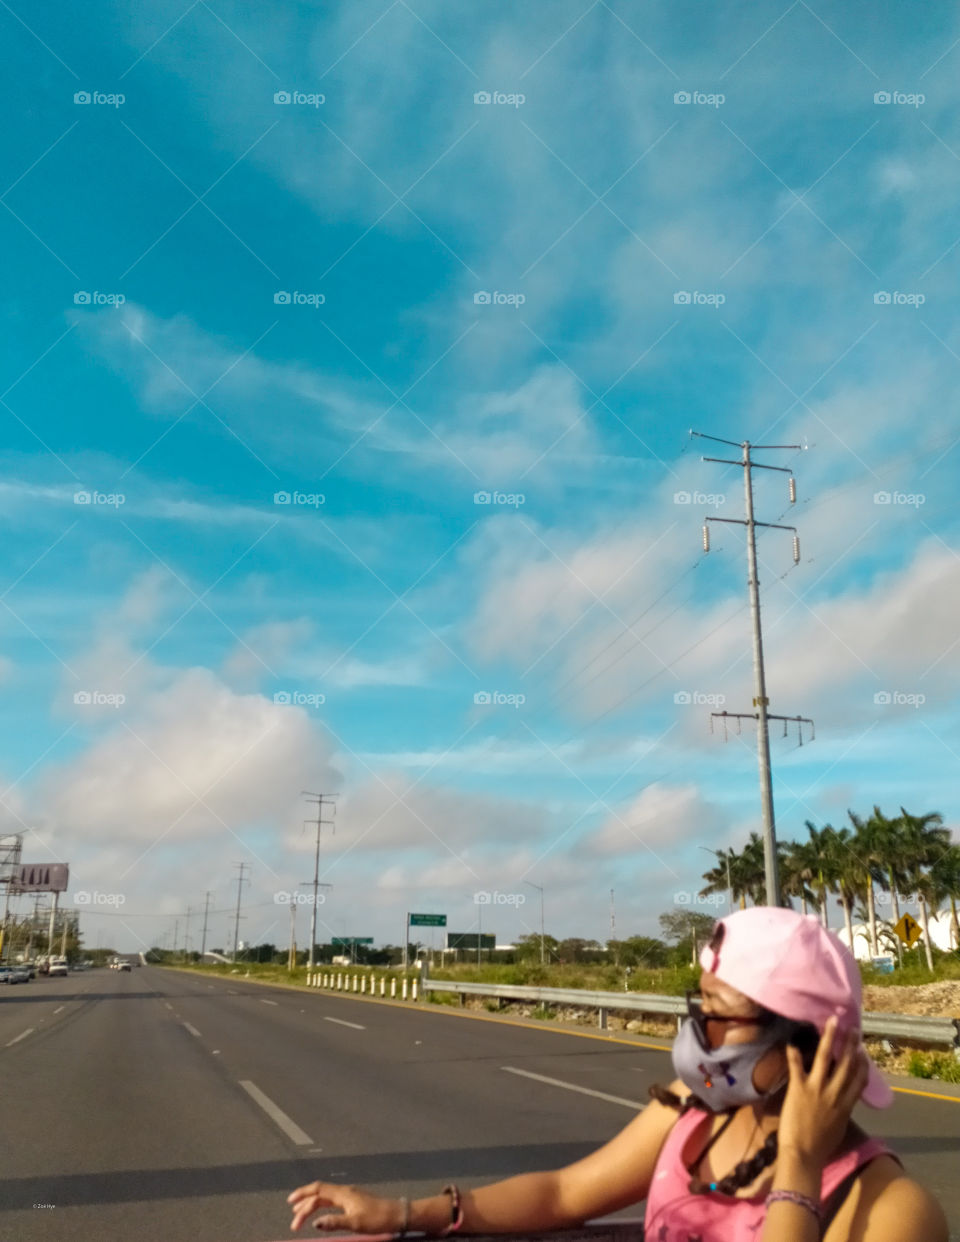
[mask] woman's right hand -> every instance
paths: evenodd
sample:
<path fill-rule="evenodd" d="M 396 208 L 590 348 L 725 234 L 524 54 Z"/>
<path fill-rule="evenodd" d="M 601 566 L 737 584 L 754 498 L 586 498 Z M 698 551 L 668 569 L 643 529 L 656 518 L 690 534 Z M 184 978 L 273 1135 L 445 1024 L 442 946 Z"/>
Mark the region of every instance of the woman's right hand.
<path fill-rule="evenodd" d="M 319 1182 L 313 1182 L 296 1189 L 287 1197 L 294 1213 L 291 1225 L 291 1231 L 297 1231 L 305 1221 L 320 1209 L 332 1207 L 340 1210 L 324 1214 L 313 1223 L 316 1229 L 330 1231 L 352 1231 L 362 1233 L 399 1233 L 403 1226 L 404 1208 L 400 1200 L 382 1198 L 365 1192 L 351 1186 Z"/>

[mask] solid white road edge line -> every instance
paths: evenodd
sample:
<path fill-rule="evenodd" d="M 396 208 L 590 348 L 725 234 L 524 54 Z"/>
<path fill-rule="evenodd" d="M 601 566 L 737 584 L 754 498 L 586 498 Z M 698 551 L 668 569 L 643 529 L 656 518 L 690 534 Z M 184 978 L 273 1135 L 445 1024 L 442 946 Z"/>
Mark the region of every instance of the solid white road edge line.
<path fill-rule="evenodd" d="M 518 1068 L 506 1066 L 500 1068 L 506 1072 L 521 1076 L 550 1085 L 558 1087 L 600 1099 L 639 1111 L 645 1107 L 643 1103 L 595 1090 L 579 1085 L 566 1082 Z"/>
<path fill-rule="evenodd" d="M 333 1017 L 325 1017 L 324 1020 L 349 1027 L 353 1029 L 362 1030 L 367 1029 L 363 1025 L 340 1019 Z"/>
<path fill-rule="evenodd" d="M 309 1136 L 284 1112 L 251 1081 L 247 1080 L 239 1084 L 275 1123 L 295 1144 L 305 1146 L 314 1146 L 314 1140 Z"/>
<path fill-rule="evenodd" d="M 29 1028 L 24 1031 L 6 1044 L 6 1047 L 9 1047 L 23 1039 L 33 1032 L 35 1028 Z"/>

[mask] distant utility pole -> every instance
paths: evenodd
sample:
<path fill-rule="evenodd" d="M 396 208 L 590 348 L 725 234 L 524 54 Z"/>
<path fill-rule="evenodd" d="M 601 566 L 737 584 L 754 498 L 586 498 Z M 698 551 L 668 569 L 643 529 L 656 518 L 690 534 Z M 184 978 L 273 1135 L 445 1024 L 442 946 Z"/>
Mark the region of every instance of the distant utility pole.
<path fill-rule="evenodd" d="M 544 888 L 540 885 L 528 880 L 524 880 L 525 883 L 539 891 L 540 895 L 540 961 L 541 965 L 545 965 L 545 943 L 544 920 Z"/>
<path fill-rule="evenodd" d="M 766 905 L 780 905 L 780 894 L 772 787 L 768 721 L 774 719 L 783 721 L 785 734 L 788 720 L 797 723 L 801 746 L 803 724 L 814 725 L 808 718 L 771 715 L 768 710 L 763 653 L 756 551 L 756 528 L 760 526 L 793 531 L 793 557 L 795 565 L 800 559 L 799 538 L 795 527 L 756 521 L 754 517 L 752 469 L 770 469 L 789 474 L 789 503 L 796 502 L 796 485 L 792 470 L 753 461 L 750 451 L 801 450 L 801 445 L 751 445 L 750 441 L 736 442 L 692 431 L 690 435 L 739 448 L 742 455 L 740 461 L 703 456 L 703 461 L 742 467 L 744 475 L 746 519 L 706 518 L 703 529 L 703 552 L 709 552 L 709 522 L 714 521 L 744 525 L 747 529 L 748 582 L 753 634 L 754 696 L 752 713 L 712 712 L 711 717 L 736 720 L 747 718 L 756 720 L 765 864 Z"/>
<path fill-rule="evenodd" d="M 611 887 L 610 894 L 610 917 L 611 939 L 615 939 L 615 890 Z"/>
<path fill-rule="evenodd" d="M 192 914 L 192 908 L 188 906 L 186 916 L 184 952 L 184 961 L 188 960 L 189 956 L 189 934 L 190 922 Z"/>
<path fill-rule="evenodd" d="M 205 954 L 205 950 L 208 926 L 209 905 L 212 894 L 209 890 L 205 894 L 204 920 L 203 925 L 201 953 L 201 965 Z"/>
<path fill-rule="evenodd" d="M 239 927 L 241 903 L 242 886 L 245 880 L 244 871 L 249 865 L 243 862 L 233 864 L 235 867 L 239 868 L 237 901 L 234 934 L 234 946 L 233 959 L 235 963 L 238 955 L 239 937 Z"/>
<path fill-rule="evenodd" d="M 304 821 L 316 825 L 315 867 L 313 882 L 313 900 L 311 914 L 311 927 L 308 966 L 311 971 L 314 965 L 316 935 L 318 892 L 320 887 L 319 876 L 319 858 L 321 829 L 323 824 L 327 823 L 332 825 L 332 821 L 323 819 L 323 811 L 324 803 L 331 805 L 335 814 L 335 805 L 332 797 L 321 793 L 314 793 L 310 791 L 301 791 L 307 800 L 317 804 L 317 815 L 316 820 Z"/>
<path fill-rule="evenodd" d="M 171 952 L 175 958 L 177 950 L 179 919 L 175 919 L 172 946 Z"/>

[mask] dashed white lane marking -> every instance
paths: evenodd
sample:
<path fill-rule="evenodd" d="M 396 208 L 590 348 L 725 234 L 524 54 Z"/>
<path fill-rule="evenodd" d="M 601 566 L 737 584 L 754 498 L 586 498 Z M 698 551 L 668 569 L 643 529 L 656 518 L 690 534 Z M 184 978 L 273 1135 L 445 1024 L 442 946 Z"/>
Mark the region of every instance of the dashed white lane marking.
<path fill-rule="evenodd" d="M 324 1020 L 358 1030 L 366 1030 L 365 1026 L 345 1020 L 332 1017 L 325 1017 Z"/>
<path fill-rule="evenodd" d="M 173 1007 L 169 1002 L 165 1002 L 165 1006 L 167 1009 L 172 1011 Z"/>
<path fill-rule="evenodd" d="M 261 998 L 261 1003 L 269 1005 L 277 1006 L 278 1002 L 269 999 Z"/>
<path fill-rule="evenodd" d="M 308 1135 L 285 1113 L 251 1081 L 240 1081 L 240 1085 L 274 1122 L 295 1144 L 303 1146 L 314 1146 L 314 1140 Z"/>
<path fill-rule="evenodd" d="M 184 1022 L 183 1024 L 186 1030 L 192 1035 L 199 1038 L 201 1037 L 201 1033 L 193 1026 L 189 1022 Z"/>
<path fill-rule="evenodd" d="M 550 1085 L 558 1087 L 620 1105 L 638 1111 L 646 1107 L 643 1103 L 584 1087 L 580 1085 L 566 1082 L 514 1067 L 504 1066 L 500 1068 L 506 1072 L 521 1076 Z"/>
<path fill-rule="evenodd" d="M 56 1014 L 62 1011 L 65 1007 L 64 1005 L 61 1005 L 53 1011 L 53 1014 Z"/>
<path fill-rule="evenodd" d="M 6 1047 L 10 1047 L 31 1034 L 35 1028 L 28 1028 L 6 1044 Z"/>

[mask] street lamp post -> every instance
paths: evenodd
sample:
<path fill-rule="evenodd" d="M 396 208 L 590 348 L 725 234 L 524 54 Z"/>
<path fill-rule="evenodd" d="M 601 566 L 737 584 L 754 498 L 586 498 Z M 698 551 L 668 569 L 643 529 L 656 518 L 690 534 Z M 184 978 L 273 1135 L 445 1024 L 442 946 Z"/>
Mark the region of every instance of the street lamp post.
<path fill-rule="evenodd" d="M 544 920 L 544 888 L 540 885 L 528 880 L 524 880 L 525 883 L 538 890 L 540 894 L 540 923 L 541 927 L 540 942 L 540 959 L 541 965 L 545 965 L 545 943 Z"/>

